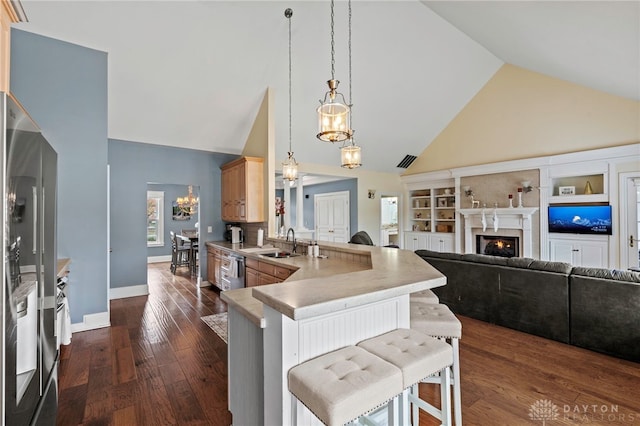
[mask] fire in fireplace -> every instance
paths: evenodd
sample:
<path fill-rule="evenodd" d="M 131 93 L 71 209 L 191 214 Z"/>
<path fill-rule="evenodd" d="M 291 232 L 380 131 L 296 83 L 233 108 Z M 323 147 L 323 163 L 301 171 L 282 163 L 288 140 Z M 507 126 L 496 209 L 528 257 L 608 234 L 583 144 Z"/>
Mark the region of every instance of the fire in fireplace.
<path fill-rule="evenodd" d="M 496 256 L 505 257 L 519 257 L 519 237 L 515 236 L 498 236 L 476 235 L 476 253 Z"/>

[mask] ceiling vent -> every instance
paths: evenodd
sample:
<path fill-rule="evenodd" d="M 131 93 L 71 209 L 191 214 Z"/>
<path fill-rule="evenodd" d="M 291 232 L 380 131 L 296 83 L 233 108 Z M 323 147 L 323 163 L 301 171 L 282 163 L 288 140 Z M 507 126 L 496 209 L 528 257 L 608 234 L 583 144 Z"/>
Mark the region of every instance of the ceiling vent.
<path fill-rule="evenodd" d="M 406 155 L 402 160 L 396 167 L 401 168 L 403 168 L 407 169 L 417 158 L 417 156 L 411 155 Z"/>

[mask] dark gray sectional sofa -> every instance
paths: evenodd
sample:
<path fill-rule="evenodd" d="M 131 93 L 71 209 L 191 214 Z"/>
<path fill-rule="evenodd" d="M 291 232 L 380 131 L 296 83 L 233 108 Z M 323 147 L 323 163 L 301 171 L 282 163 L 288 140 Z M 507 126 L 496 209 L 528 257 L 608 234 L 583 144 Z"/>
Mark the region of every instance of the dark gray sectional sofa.
<path fill-rule="evenodd" d="M 443 303 L 447 305 L 456 313 L 521 331 L 630 360 L 640 363 L 640 273 L 593 268 L 574 267 L 567 263 L 543 261 L 527 258 L 506 258 L 477 254 L 443 253 L 418 249 L 417 254 L 447 276 L 447 285 L 433 290 Z"/>

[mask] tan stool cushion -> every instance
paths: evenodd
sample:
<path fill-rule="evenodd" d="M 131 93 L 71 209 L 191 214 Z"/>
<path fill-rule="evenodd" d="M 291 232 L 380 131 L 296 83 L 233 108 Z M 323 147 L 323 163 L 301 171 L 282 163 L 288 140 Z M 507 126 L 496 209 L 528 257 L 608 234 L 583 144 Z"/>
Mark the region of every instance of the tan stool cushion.
<path fill-rule="evenodd" d="M 417 302 L 430 303 L 439 304 L 439 298 L 432 290 L 428 289 L 421 291 L 415 292 L 410 294 L 410 298 L 411 302 Z"/>
<path fill-rule="evenodd" d="M 397 329 L 382 335 L 361 342 L 357 345 L 376 355 L 401 369 L 403 376 L 403 386 L 406 388 L 439 371 L 453 364 L 453 351 L 451 346 L 445 342 L 437 339 L 415 330 L 405 329 Z"/>
<path fill-rule="evenodd" d="M 446 305 L 442 304 L 434 304 L 410 301 L 410 328 L 417 330 L 434 337 L 462 338 L 462 324 Z"/>
<path fill-rule="evenodd" d="M 296 366 L 288 371 L 288 384 L 290 392 L 316 415 L 326 425 L 341 425 L 362 415 L 391 399 L 403 391 L 402 373 L 398 368 L 361 348 L 354 346 L 350 346 L 319 356 Z"/>

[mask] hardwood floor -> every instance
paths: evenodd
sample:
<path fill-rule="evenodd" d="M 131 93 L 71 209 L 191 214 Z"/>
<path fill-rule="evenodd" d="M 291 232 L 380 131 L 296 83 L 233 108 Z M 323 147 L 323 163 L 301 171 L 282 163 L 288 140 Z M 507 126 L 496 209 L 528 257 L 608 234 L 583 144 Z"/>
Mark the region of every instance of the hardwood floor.
<path fill-rule="evenodd" d="M 111 327 L 74 334 L 70 345 L 61 347 L 59 425 L 230 425 L 231 417 L 227 409 L 227 364 L 226 345 L 199 317 L 227 310 L 216 291 L 209 288 L 198 289 L 184 269 L 175 276 L 170 273 L 168 263 L 149 265 L 149 296 L 115 300 L 111 302 Z M 463 422 L 467 425 L 564 425 L 568 424 L 623 425 L 640 424 L 640 364 L 625 361 L 460 316 L 463 326 L 463 338 L 460 345 L 463 413 Z M 421 393 L 429 399 L 439 397 L 434 385 L 421 385 Z M 437 425 L 436 421 L 425 414 L 421 418 L 421 425 Z M 538 418 L 530 417 L 536 407 Z"/>

